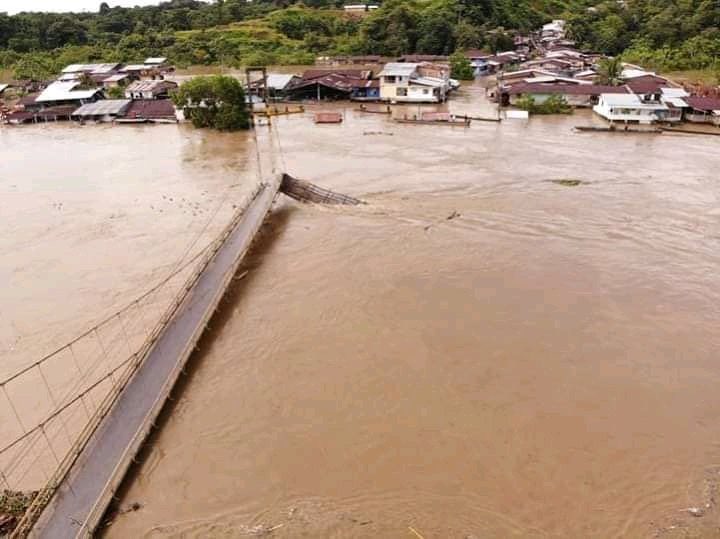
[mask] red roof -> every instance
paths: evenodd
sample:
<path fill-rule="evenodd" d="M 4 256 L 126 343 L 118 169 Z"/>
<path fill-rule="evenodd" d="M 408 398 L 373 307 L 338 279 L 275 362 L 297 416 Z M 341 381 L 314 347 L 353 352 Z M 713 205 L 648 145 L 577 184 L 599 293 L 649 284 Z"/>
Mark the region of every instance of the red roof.
<path fill-rule="evenodd" d="M 124 116 L 125 118 L 134 119 L 176 119 L 175 108 L 170 100 L 136 100 L 131 103 Z"/>
<path fill-rule="evenodd" d="M 649 78 L 644 77 L 630 80 L 627 85 L 635 94 L 657 94 L 661 93 L 661 88 L 667 87 L 667 81 L 653 80 Z"/>
<path fill-rule="evenodd" d="M 21 98 L 18 102 L 18 104 L 24 106 L 31 105 L 35 104 L 37 97 L 41 94 L 37 93 L 32 93 L 34 94 L 29 94 Z"/>
<path fill-rule="evenodd" d="M 707 97 L 691 96 L 683 99 L 688 105 L 694 109 L 704 111 L 711 111 L 720 110 L 720 98 Z"/>
<path fill-rule="evenodd" d="M 589 84 L 573 84 L 551 83 L 521 83 L 511 86 L 508 90 L 508 94 L 514 95 L 530 93 L 535 94 L 555 94 L 578 95 L 622 94 L 629 93 L 626 87 L 622 86 L 612 86 Z"/>

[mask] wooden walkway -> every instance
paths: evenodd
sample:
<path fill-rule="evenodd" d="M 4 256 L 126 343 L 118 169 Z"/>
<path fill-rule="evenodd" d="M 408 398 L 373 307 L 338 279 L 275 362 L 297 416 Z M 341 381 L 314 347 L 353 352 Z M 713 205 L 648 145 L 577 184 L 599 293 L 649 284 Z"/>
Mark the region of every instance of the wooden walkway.
<path fill-rule="evenodd" d="M 119 396 L 114 406 L 95 431 L 51 500 L 29 533 L 31 537 L 61 539 L 92 536 L 134 458 L 145 440 L 185 365 L 218 305 L 269 210 L 280 186 L 280 178 L 276 178 L 271 184 L 261 186 L 242 215 L 234 222 L 225 238 L 151 348 L 137 371 Z"/>

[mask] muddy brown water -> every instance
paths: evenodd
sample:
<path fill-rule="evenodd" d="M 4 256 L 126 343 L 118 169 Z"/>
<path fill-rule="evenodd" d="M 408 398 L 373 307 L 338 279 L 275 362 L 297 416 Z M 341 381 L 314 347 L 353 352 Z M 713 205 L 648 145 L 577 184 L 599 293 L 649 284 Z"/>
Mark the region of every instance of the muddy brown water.
<path fill-rule="evenodd" d="M 715 537 L 720 524 L 715 507 L 720 467 L 720 311 L 719 141 L 701 137 L 573 133 L 571 126 L 596 122 L 589 113 L 459 128 L 397 125 L 383 115 L 363 114 L 348 105 L 342 125 L 314 126 L 309 113 L 276 120 L 282 154 L 276 168 L 370 202 L 361 208 L 322 208 L 280 201 L 245 267 L 249 274 L 235 285 L 194 362 L 190 377 L 124 493 L 122 507 L 138 501 L 142 508 L 119 516 L 105 532 L 108 537 L 239 537 L 267 532 L 276 537 L 634 537 Z M 0 310 L 0 372 L 10 373 L 98 320 L 168 272 L 197 237 L 197 246 L 214 236 L 259 176 L 252 135 L 222 135 L 173 126 L 45 126 L 0 130 L 0 212 L 3 292 Z M 479 88 L 469 88 L 449 104 L 452 110 L 482 115 L 492 111 Z M 271 171 L 268 130 L 260 129 L 261 172 Z M 703 517 L 689 516 L 688 507 L 703 507 Z"/>

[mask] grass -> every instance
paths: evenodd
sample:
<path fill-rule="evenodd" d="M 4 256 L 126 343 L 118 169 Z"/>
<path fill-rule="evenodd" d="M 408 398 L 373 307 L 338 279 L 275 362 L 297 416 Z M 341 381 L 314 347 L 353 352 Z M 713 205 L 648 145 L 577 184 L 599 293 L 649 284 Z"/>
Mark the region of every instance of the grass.
<path fill-rule="evenodd" d="M 706 70 L 695 70 L 673 71 L 663 73 L 662 75 L 678 82 L 697 83 L 699 82 L 705 84 L 714 86 L 720 84 L 717 73 L 710 69 Z"/>

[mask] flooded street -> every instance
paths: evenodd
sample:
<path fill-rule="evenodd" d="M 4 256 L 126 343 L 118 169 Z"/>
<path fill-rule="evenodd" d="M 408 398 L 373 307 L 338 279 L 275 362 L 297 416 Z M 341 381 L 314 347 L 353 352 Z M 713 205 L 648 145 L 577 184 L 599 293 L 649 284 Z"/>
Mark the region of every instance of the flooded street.
<path fill-rule="evenodd" d="M 106 532 L 107 537 L 244 537 L 271 529 L 269 537 L 436 538 L 535 537 L 717 537 L 720 475 L 720 274 L 720 147 L 714 137 L 574 133 L 571 127 L 598 122 L 588 112 L 499 124 L 474 122 L 470 128 L 400 125 L 380 114 L 364 114 L 347 104 L 344 124 L 315 126 L 309 113 L 277 119 L 276 167 L 325 187 L 367 200 L 368 206 L 335 208 L 305 206 L 280 198 L 255 248 L 194 359 L 187 380 L 126 489 L 121 505 L 139 502 L 141 509 L 118 516 Z M 184 126 L 73 126 L 60 124 L 0 130 L 1 249 L 0 374 L 13 372 L 92 325 L 161 279 L 214 237 L 259 179 L 253 135 L 203 132 Z M 472 87 L 449 103 L 453 112 L 490 115 L 480 87 Z M 270 131 L 259 129 L 260 173 L 270 173 Z M 689 516 L 688 507 L 703 507 L 703 517 Z"/>

